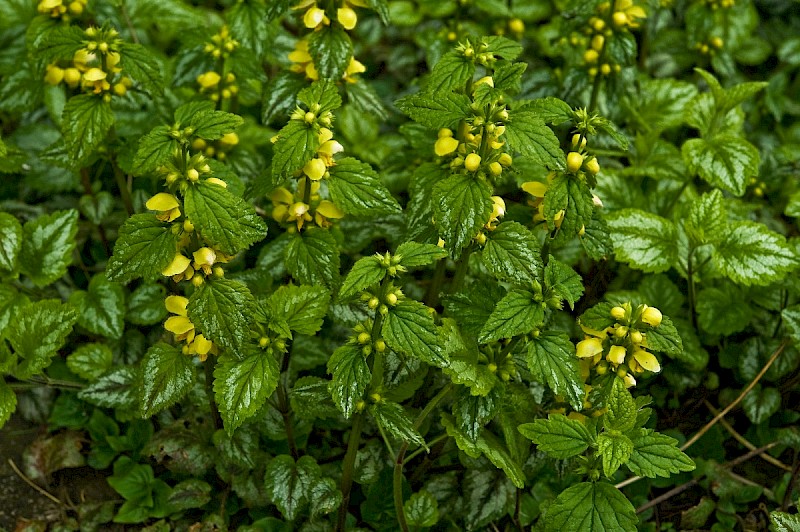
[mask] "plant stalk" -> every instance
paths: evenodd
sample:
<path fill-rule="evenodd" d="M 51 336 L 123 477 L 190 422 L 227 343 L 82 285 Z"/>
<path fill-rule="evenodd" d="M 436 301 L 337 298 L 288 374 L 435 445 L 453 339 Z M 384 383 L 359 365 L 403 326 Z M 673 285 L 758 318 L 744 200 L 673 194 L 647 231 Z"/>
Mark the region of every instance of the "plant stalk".
<path fill-rule="evenodd" d="M 354 472 L 355 461 L 360 442 L 364 415 L 360 411 L 353 416 L 353 422 L 349 441 L 343 464 L 343 472 L 341 482 L 342 501 L 339 510 L 336 528 L 336 532 L 344 532 L 346 519 L 348 511 L 351 490 Z"/>

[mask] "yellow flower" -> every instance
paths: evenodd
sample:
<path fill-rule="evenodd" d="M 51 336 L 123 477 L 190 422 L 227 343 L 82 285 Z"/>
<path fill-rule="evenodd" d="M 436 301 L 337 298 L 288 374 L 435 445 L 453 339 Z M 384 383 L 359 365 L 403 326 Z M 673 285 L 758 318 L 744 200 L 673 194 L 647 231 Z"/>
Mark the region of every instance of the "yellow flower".
<path fill-rule="evenodd" d="M 197 77 L 197 81 L 203 90 L 210 90 L 214 88 L 220 83 L 221 77 L 217 72 L 213 71 L 209 71 L 202 74 Z"/>
<path fill-rule="evenodd" d="M 208 247 L 202 247 L 193 253 L 194 261 L 192 265 L 195 270 L 202 270 L 206 275 L 210 275 L 212 271 L 212 268 L 217 258 L 216 252 L 212 249 Z"/>
<path fill-rule="evenodd" d="M 455 152 L 459 144 L 458 140 L 452 137 L 446 136 L 442 136 L 437 140 L 435 144 L 434 149 L 436 155 L 441 157 Z"/>
<path fill-rule="evenodd" d="M 85 48 L 82 48 L 75 52 L 73 56 L 73 62 L 76 68 L 83 72 L 87 71 L 91 67 L 87 66 L 91 63 L 95 62 L 97 58 L 96 54 L 92 52 Z"/>
<path fill-rule="evenodd" d="M 607 356 L 606 355 L 606 359 L 613 364 L 618 365 L 624 363 L 627 352 L 625 347 L 616 345 L 611 347 Z"/>
<path fill-rule="evenodd" d="M 477 171 L 480 166 L 481 162 L 481 157 L 476 153 L 471 153 L 466 156 L 464 163 L 466 168 L 469 172 L 473 172 Z"/>
<path fill-rule="evenodd" d="M 641 349 L 635 351 L 633 355 L 634 359 L 645 369 L 654 373 L 659 372 L 661 368 L 659 363 L 656 357 L 651 353 Z"/>
<path fill-rule="evenodd" d="M 160 220 L 166 222 L 171 222 L 181 216 L 180 204 L 174 195 L 162 192 L 155 195 L 146 202 L 146 209 L 157 211 L 160 213 L 155 216 Z"/>
<path fill-rule="evenodd" d="M 579 358 L 584 358 L 593 357 L 603 352 L 602 341 L 598 338 L 587 338 L 577 344 L 576 349 L 576 353 Z"/>
<path fill-rule="evenodd" d="M 619 28 L 627 26 L 631 28 L 638 28 L 640 24 L 638 19 L 643 19 L 647 17 L 646 13 L 642 7 L 634 4 L 634 0 L 616 0 L 614 10 L 612 17 L 614 24 Z"/>
<path fill-rule="evenodd" d="M 98 94 L 103 91 L 110 89 L 110 84 L 106 79 L 107 75 L 108 74 L 101 69 L 96 67 L 91 67 L 83 75 L 83 85 L 87 88 L 92 88 L 94 93 Z"/>
<path fill-rule="evenodd" d="M 181 253 L 177 253 L 171 263 L 162 271 L 162 275 L 173 278 L 177 282 L 178 282 L 184 279 L 190 279 L 194 274 L 194 270 L 191 266 L 191 260 L 186 257 Z"/>
<path fill-rule="evenodd" d="M 347 6 L 337 9 L 337 20 L 341 23 L 344 28 L 348 30 L 352 30 L 356 26 L 357 22 L 357 13 L 351 8 Z"/>
<path fill-rule="evenodd" d="M 316 208 L 314 219 L 317 224 L 321 227 L 328 227 L 332 224 L 327 219 L 340 219 L 344 217 L 344 212 L 339 209 L 335 204 L 327 200 L 322 200 Z"/>
<path fill-rule="evenodd" d="M 658 327 L 661 323 L 663 318 L 662 314 L 658 309 L 654 307 L 650 307 L 645 305 L 645 309 L 643 310 L 641 318 L 643 322 L 654 327 Z"/>
<path fill-rule="evenodd" d="M 217 350 L 215 344 L 209 340 L 208 340 L 201 334 L 194 337 L 193 341 L 189 344 L 185 350 L 186 354 L 197 355 L 200 361 L 206 361 L 208 354 L 217 354 Z"/>
<path fill-rule="evenodd" d="M 288 55 L 289 60 L 293 62 L 293 65 L 289 69 L 298 73 L 305 73 L 306 77 L 313 81 L 319 80 L 319 75 L 314 65 L 308 49 L 308 40 L 302 39 L 295 44 L 295 50 Z"/>
<path fill-rule="evenodd" d="M 504 216 L 506 209 L 504 201 L 502 197 L 498 196 L 492 196 L 492 212 L 486 227 L 490 229 L 494 229 L 494 224 L 502 217 Z"/>
<path fill-rule="evenodd" d="M 630 373 L 626 373 L 623 378 L 626 388 L 630 388 L 636 385 L 636 380 Z"/>
<path fill-rule="evenodd" d="M 323 178 L 327 171 L 327 167 L 325 163 L 322 159 L 318 158 L 313 158 L 304 165 L 303 170 L 304 174 L 310 179 L 314 181 L 318 181 Z"/>
<path fill-rule="evenodd" d="M 188 300 L 186 297 L 174 295 L 169 295 L 165 300 L 165 307 L 170 313 L 175 314 L 179 316 L 187 316 L 187 312 Z"/>
<path fill-rule="evenodd" d="M 239 137 L 235 132 L 231 132 L 224 135 L 220 138 L 219 142 L 227 146 L 236 146 L 239 142 Z"/>
<path fill-rule="evenodd" d="M 44 79 L 48 84 L 53 85 L 58 85 L 63 80 L 64 76 L 64 70 L 55 65 L 50 64 L 46 68 L 46 73 Z"/>
<path fill-rule="evenodd" d="M 537 198 L 543 198 L 548 188 L 547 184 L 537 181 L 524 182 L 521 187 L 524 191 L 533 196 Z"/>
<path fill-rule="evenodd" d="M 366 71 L 366 67 L 360 62 L 353 57 L 352 56 L 349 63 L 342 78 L 349 83 L 357 83 L 357 78 L 353 77 L 356 74 L 362 73 Z"/>

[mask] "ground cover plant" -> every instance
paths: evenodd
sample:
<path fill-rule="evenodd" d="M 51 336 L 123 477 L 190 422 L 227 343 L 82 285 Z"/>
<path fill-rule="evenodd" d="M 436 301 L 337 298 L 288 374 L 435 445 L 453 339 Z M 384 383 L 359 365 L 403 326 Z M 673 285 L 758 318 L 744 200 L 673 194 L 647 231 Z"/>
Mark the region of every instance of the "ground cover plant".
<path fill-rule="evenodd" d="M 800 238 L 800 4 L 795 0 L 213 0 L 0 0 L 0 424 L 33 427 L 37 435 L 13 471 L 57 503 L 58 512 L 2 524 L 18 530 L 535 530 L 539 531 L 800 530 L 800 435 L 796 405 L 800 383 Z M 108 489 L 71 498 L 62 483 L 89 475 Z"/>

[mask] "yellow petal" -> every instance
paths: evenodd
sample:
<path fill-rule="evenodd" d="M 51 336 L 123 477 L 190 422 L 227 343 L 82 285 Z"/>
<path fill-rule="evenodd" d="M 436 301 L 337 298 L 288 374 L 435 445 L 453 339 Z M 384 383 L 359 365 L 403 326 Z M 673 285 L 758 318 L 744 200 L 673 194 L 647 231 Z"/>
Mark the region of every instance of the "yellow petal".
<path fill-rule="evenodd" d="M 357 15 L 353 9 L 348 7 L 344 7 L 337 10 L 337 18 L 344 28 L 348 30 L 352 30 L 356 26 L 357 22 Z"/>
<path fill-rule="evenodd" d="M 544 197 L 548 187 L 545 183 L 540 182 L 536 181 L 530 181 L 522 184 L 521 188 L 526 192 L 530 194 L 535 197 Z"/>
<path fill-rule="evenodd" d="M 180 204 L 175 196 L 169 193 L 161 192 L 150 198 L 146 203 L 146 208 L 150 210 L 161 211 L 169 211 L 173 209 L 178 208 Z"/>
<path fill-rule="evenodd" d="M 333 134 L 331 130 L 323 127 L 324 128 L 320 128 L 319 134 L 318 138 L 321 145 L 325 143 L 333 138 Z"/>
<path fill-rule="evenodd" d="M 201 86 L 206 89 L 214 87 L 219 83 L 221 77 L 218 73 L 213 71 L 209 71 L 198 76 L 197 81 Z"/>
<path fill-rule="evenodd" d="M 576 353 L 579 358 L 586 358 L 595 356 L 603 351 L 602 342 L 599 338 L 588 338 L 578 343 L 576 347 Z"/>
<path fill-rule="evenodd" d="M 321 214 L 327 218 L 332 218 L 336 219 L 344 217 L 344 212 L 339 209 L 335 204 L 327 200 L 322 200 L 317 207 L 317 212 Z"/>
<path fill-rule="evenodd" d="M 311 29 L 315 28 L 322 22 L 325 17 L 325 11 L 315 6 L 313 6 L 306 11 L 303 18 L 304 24 L 307 28 Z"/>
<path fill-rule="evenodd" d="M 227 183 L 221 179 L 212 177 L 207 179 L 206 182 L 225 188 L 227 188 Z"/>
<path fill-rule="evenodd" d="M 186 297 L 175 295 L 169 295 L 165 300 L 165 307 L 170 313 L 175 314 L 179 316 L 187 316 L 187 310 L 188 300 Z"/>
<path fill-rule="evenodd" d="M 648 324 L 653 327 L 657 327 L 661 324 L 663 317 L 661 312 L 657 308 L 653 307 L 647 307 L 643 312 L 641 318 L 643 322 Z"/>
<path fill-rule="evenodd" d="M 93 82 L 100 81 L 105 79 L 107 75 L 104 71 L 99 68 L 90 68 L 84 75 L 84 79 L 89 82 Z"/>
<path fill-rule="evenodd" d="M 610 362 L 617 365 L 624 363 L 627 352 L 624 346 L 612 346 L 606 358 Z"/>
<path fill-rule="evenodd" d="M 180 253 L 177 253 L 172 262 L 162 271 L 162 275 L 169 277 L 183 273 L 189 266 L 191 262 L 188 258 L 184 256 Z"/>
<path fill-rule="evenodd" d="M 203 266 L 212 266 L 216 259 L 216 254 L 214 250 L 208 247 L 202 247 L 193 253 L 194 260 L 195 264 L 195 268 Z"/>
<path fill-rule="evenodd" d="M 312 59 L 310 55 L 307 51 L 301 50 L 294 50 L 288 54 L 288 59 L 295 63 L 309 63 Z"/>
<path fill-rule="evenodd" d="M 213 346 L 213 343 L 205 338 L 203 335 L 197 335 L 192 343 L 193 350 L 199 355 L 207 355 L 211 350 Z"/>
<path fill-rule="evenodd" d="M 627 373 L 623 378 L 626 388 L 630 388 L 636 385 L 636 379 L 629 373 Z"/>
<path fill-rule="evenodd" d="M 329 156 L 329 157 L 341 152 L 344 151 L 343 146 L 338 142 L 334 140 L 328 140 L 321 145 L 318 150 L 319 153 Z"/>
<path fill-rule="evenodd" d="M 316 181 L 321 180 L 327 170 L 327 167 L 322 159 L 318 158 L 314 158 L 307 162 L 303 168 L 303 172 L 312 180 Z"/>
<path fill-rule="evenodd" d="M 270 193 L 270 198 L 273 203 L 278 204 L 282 204 L 289 205 L 293 203 L 294 199 L 292 193 L 287 189 L 283 187 L 279 187 Z"/>
<path fill-rule="evenodd" d="M 185 334 L 194 329 L 193 323 L 185 316 L 172 316 L 167 319 L 164 325 L 165 329 L 174 334 L 179 335 Z"/>
<path fill-rule="evenodd" d="M 652 372 L 659 372 L 661 368 L 659 363 L 657 359 L 653 354 L 643 350 L 638 350 L 634 352 L 634 359 L 645 369 Z"/>
<path fill-rule="evenodd" d="M 344 75 L 349 76 L 355 74 L 362 73 L 366 71 L 366 67 L 359 61 L 352 57 Z"/>
<path fill-rule="evenodd" d="M 437 156 L 444 156 L 454 152 L 458 147 L 459 144 L 458 140 L 452 137 L 441 137 L 435 142 L 434 150 Z"/>

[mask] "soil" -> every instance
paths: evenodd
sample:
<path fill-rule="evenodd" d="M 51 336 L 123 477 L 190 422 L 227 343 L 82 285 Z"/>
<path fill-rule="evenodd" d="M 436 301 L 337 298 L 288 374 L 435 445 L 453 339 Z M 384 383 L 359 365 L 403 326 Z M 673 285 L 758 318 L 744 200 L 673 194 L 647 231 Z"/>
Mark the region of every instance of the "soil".
<path fill-rule="evenodd" d="M 103 474 L 89 467 L 66 469 L 54 473 L 48 483 L 40 486 L 63 503 L 58 504 L 28 484 L 14 470 L 9 462 L 11 459 L 19 470 L 23 470 L 23 453 L 28 446 L 38 438 L 47 434 L 46 426 L 31 423 L 13 415 L 8 423 L 0 430 L 0 531 L 20 529 L 32 521 L 42 525 L 57 522 L 76 514 L 69 509 L 81 503 L 115 499 L 119 497 L 108 485 Z"/>

